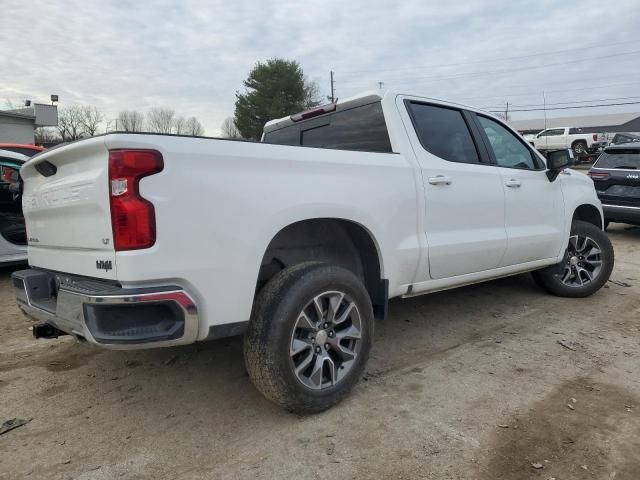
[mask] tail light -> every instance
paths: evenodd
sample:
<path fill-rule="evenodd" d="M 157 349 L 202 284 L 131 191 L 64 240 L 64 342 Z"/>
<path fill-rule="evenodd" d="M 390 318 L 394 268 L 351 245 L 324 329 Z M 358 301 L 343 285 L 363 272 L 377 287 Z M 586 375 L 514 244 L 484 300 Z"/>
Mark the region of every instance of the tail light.
<path fill-rule="evenodd" d="M 598 180 L 603 181 L 601 180 L 606 180 L 610 177 L 609 173 L 603 172 L 595 172 L 591 171 L 587 174 L 594 180 Z"/>
<path fill-rule="evenodd" d="M 110 150 L 109 156 L 110 207 L 115 251 L 150 248 L 156 241 L 155 214 L 153 205 L 141 196 L 139 190 L 139 183 L 142 178 L 161 172 L 164 165 L 161 153 L 153 150 Z"/>

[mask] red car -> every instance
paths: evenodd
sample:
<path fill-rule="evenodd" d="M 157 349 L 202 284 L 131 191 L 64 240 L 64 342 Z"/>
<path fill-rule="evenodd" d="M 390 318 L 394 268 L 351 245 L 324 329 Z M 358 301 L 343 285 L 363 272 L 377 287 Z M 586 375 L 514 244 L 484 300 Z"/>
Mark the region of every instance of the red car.
<path fill-rule="evenodd" d="M 40 152 L 46 149 L 45 147 L 28 144 L 0 143 L 0 150 L 7 150 L 22 154 L 31 157 Z M 11 169 L 6 168 L 3 172 L 2 178 L 0 180 L 4 180 L 7 182 L 12 182 L 12 173 Z"/>
<path fill-rule="evenodd" d="M 28 144 L 2 143 L 0 141 L 0 150 L 8 150 L 25 155 L 31 157 L 40 152 L 46 149 L 45 147 Z"/>

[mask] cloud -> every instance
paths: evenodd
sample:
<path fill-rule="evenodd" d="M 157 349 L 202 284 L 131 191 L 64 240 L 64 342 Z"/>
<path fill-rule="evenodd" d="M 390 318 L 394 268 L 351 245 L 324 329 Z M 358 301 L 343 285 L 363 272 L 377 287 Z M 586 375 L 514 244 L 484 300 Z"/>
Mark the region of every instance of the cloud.
<path fill-rule="evenodd" d="M 619 0 L 614 8 L 598 0 L 556 2 L 549 0 L 514 2 L 508 0 L 475 2 L 327 0 L 287 1 L 128 1 L 54 0 L 42 1 L 4 0 L 0 48 L 0 99 L 45 101 L 52 92 L 60 95 L 60 105 L 83 103 L 96 105 L 113 119 L 122 108 L 146 111 L 155 106 L 169 106 L 181 115 L 199 117 L 209 134 L 217 134 L 224 118 L 232 114 L 236 91 L 255 62 L 276 56 L 299 60 L 308 76 L 319 83 L 327 95 L 330 69 L 335 71 L 338 96 L 342 97 L 375 87 L 380 80 L 387 86 L 481 106 L 540 103 L 543 88 L 548 92 L 547 102 L 632 96 L 640 83 L 640 55 L 634 54 L 588 61 L 594 57 L 637 50 L 639 11 L 633 0 Z M 539 68 L 568 61 L 575 63 Z"/>

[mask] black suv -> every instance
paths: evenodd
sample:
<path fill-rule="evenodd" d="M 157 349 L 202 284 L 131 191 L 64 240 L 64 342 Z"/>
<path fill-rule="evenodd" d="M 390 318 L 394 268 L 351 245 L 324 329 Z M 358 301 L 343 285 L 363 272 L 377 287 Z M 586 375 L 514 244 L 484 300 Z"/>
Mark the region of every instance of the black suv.
<path fill-rule="evenodd" d="M 605 224 L 612 222 L 617 222 L 640 225 L 640 142 L 636 142 L 607 147 L 594 164 L 588 174 L 594 182 L 597 193 L 603 205 Z"/>
<path fill-rule="evenodd" d="M 632 133 L 617 133 L 612 139 L 610 143 L 611 146 L 616 145 L 627 143 L 640 142 L 640 136 Z"/>

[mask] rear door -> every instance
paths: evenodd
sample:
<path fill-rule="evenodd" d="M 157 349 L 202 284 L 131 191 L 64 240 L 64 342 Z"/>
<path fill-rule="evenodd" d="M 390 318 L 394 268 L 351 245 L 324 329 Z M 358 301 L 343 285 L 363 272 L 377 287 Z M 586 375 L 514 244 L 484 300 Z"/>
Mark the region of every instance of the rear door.
<path fill-rule="evenodd" d="M 94 277 L 116 279 L 109 196 L 108 152 L 104 144 L 104 137 L 95 137 L 45 152 L 25 164 L 20 172 L 24 181 L 23 208 L 27 229 L 29 264 L 34 266 L 69 273 Z"/>
<path fill-rule="evenodd" d="M 466 112 L 449 106 L 406 100 L 405 104 L 414 127 L 409 133 L 415 148 L 421 170 L 426 200 L 424 226 L 427 239 L 430 278 L 439 279 L 494 269 L 500 264 L 506 248 L 506 234 L 504 222 L 505 208 L 501 176 L 497 169 L 487 163 L 485 151 L 475 142 Z M 417 281 L 428 279 L 424 276 Z"/>
<path fill-rule="evenodd" d="M 564 209 L 561 182 L 550 182 L 545 173 L 545 165 L 536 153 L 532 151 L 524 140 L 506 126 L 494 119 L 481 115 L 472 114 L 493 161 L 500 174 L 505 197 L 505 225 L 507 237 L 507 247 L 505 255 L 499 266 L 510 266 L 558 256 L 564 242 Z"/>

